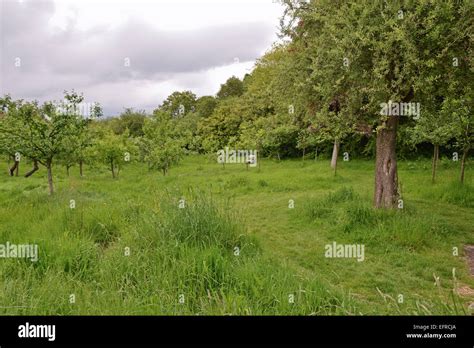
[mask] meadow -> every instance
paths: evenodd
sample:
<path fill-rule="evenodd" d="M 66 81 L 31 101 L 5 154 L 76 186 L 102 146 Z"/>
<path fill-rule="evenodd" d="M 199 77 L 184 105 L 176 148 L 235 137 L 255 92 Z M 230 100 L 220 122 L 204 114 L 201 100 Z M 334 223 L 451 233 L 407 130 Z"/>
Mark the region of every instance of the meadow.
<path fill-rule="evenodd" d="M 337 176 L 333 175 L 327 160 L 261 160 L 259 168 L 247 168 L 241 164 L 227 164 L 225 168 L 205 156 L 187 156 L 165 176 L 156 171 L 149 171 L 143 163 L 133 163 L 125 166 L 115 180 L 105 168 L 85 166 L 83 179 L 75 166 L 68 178 L 65 168 L 55 166 L 56 194 L 50 197 L 44 168 L 28 179 L 21 176 L 30 166 L 22 164 L 19 177 L 9 177 L 5 169 L 0 175 L 0 242 L 38 244 L 39 261 L 15 258 L 0 259 L 0 315 L 401 315 L 468 315 L 474 311 L 474 282 L 465 257 L 464 246 L 474 244 L 474 185 L 469 166 L 464 186 L 458 183 L 459 163 L 441 160 L 436 184 L 431 184 L 430 160 L 400 161 L 398 166 L 404 208 L 393 211 L 372 209 L 374 163 L 370 160 L 353 160 L 340 163 Z M 365 260 L 325 257 L 325 245 L 333 243 L 365 245 Z"/>

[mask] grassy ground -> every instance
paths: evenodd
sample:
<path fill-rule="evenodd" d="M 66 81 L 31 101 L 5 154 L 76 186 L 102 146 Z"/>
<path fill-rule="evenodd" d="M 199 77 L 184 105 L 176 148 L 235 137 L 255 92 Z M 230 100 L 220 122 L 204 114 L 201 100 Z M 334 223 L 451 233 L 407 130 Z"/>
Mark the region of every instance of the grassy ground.
<path fill-rule="evenodd" d="M 462 246 L 474 243 L 474 194 L 471 167 L 467 168 L 467 182 L 462 186 L 457 183 L 459 163 L 441 162 L 437 184 L 431 184 L 430 161 L 400 162 L 398 168 L 405 208 L 394 212 L 375 211 L 371 206 L 373 187 L 373 162 L 357 160 L 341 163 L 336 178 L 332 174 L 327 161 L 261 161 L 261 167 L 248 170 L 242 165 L 226 165 L 225 169 L 203 157 L 187 157 L 165 177 L 156 172 L 149 172 L 141 163 L 124 167 L 115 181 L 106 170 L 85 168 L 86 177 L 79 178 L 76 167 L 68 179 L 63 168 L 55 168 L 57 195 L 48 198 L 44 168 L 29 179 L 6 176 L 6 170 L 0 175 L 0 243 L 39 244 L 39 259 L 36 263 L 26 259 L 0 258 L 0 314 L 219 314 L 303 314 L 307 315 L 412 314 L 469 314 L 468 305 L 474 301 L 474 277 L 470 276 Z M 365 261 L 359 262 L 353 258 L 325 258 L 325 245 L 332 243 L 365 245 Z M 184 199 L 185 208 L 179 209 L 180 199 Z M 75 200 L 75 209 L 70 208 L 70 200 Z M 459 256 L 453 255 L 453 248 L 458 248 Z M 294 209 L 289 208 L 290 199 L 294 201 Z"/>

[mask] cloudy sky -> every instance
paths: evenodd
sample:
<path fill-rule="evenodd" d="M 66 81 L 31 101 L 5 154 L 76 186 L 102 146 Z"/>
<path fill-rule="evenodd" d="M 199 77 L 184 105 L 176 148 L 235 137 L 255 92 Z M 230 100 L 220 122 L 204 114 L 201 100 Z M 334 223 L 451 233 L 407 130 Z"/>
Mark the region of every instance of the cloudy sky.
<path fill-rule="evenodd" d="M 157 107 L 166 96 L 177 90 L 191 90 L 199 96 L 215 94 L 223 82 L 232 75 L 242 77 L 251 70 L 256 60 L 276 42 L 279 19 L 282 13 L 282 6 L 273 0 L 0 0 L 0 94 L 10 93 L 14 99 L 60 100 L 64 90 L 75 90 L 84 93 L 87 102 L 97 101 L 102 104 L 106 115 L 118 114 L 125 106 L 150 111 Z"/>

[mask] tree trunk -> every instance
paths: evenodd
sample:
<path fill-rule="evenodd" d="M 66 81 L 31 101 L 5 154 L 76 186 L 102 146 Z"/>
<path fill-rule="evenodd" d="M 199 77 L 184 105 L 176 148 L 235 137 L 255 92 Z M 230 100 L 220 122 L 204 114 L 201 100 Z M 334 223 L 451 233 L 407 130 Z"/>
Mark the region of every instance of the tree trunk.
<path fill-rule="evenodd" d="M 436 182 L 435 181 L 436 172 L 438 160 L 439 160 L 439 145 L 435 144 L 434 145 L 434 149 L 432 167 L 432 183 Z"/>
<path fill-rule="evenodd" d="M 67 171 L 67 175 L 69 178 L 70 174 L 70 166 L 67 165 L 66 167 Z"/>
<path fill-rule="evenodd" d="M 53 177 L 52 172 L 52 162 L 50 161 L 48 162 L 47 163 L 47 173 L 48 177 L 49 193 L 51 195 L 55 194 L 54 193 Z"/>
<path fill-rule="evenodd" d="M 83 177 L 83 161 L 81 160 L 80 159 L 79 164 L 80 177 Z"/>
<path fill-rule="evenodd" d="M 374 206 L 377 208 L 396 208 L 398 201 L 398 180 L 396 154 L 396 145 L 397 131 L 399 120 L 399 116 L 390 116 L 386 122 L 385 127 L 378 131 L 376 141 L 376 166 L 375 179 Z"/>
<path fill-rule="evenodd" d="M 302 160 L 304 163 L 305 157 L 305 148 L 303 148 Z"/>
<path fill-rule="evenodd" d="M 113 160 L 112 160 L 110 164 L 111 166 L 112 177 L 115 179 L 115 170 Z"/>
<path fill-rule="evenodd" d="M 13 166 L 9 169 L 10 175 L 10 176 L 14 176 L 16 171 L 19 166 L 19 161 L 14 160 L 14 162 Z"/>
<path fill-rule="evenodd" d="M 460 180 L 462 184 L 464 183 L 465 171 L 465 165 L 467 158 L 469 150 L 470 150 L 469 147 L 464 149 L 462 158 L 461 163 L 461 173 Z"/>
<path fill-rule="evenodd" d="M 33 167 L 30 171 L 25 174 L 25 178 L 27 178 L 34 174 L 35 172 L 39 170 L 38 161 L 34 159 L 33 162 Z"/>
<path fill-rule="evenodd" d="M 15 172 L 15 176 L 18 177 L 19 175 L 19 169 L 20 163 L 18 160 Z"/>
<path fill-rule="evenodd" d="M 335 138 L 334 143 L 332 156 L 331 163 L 331 168 L 332 168 L 336 170 L 338 157 L 339 147 L 339 140 Z"/>

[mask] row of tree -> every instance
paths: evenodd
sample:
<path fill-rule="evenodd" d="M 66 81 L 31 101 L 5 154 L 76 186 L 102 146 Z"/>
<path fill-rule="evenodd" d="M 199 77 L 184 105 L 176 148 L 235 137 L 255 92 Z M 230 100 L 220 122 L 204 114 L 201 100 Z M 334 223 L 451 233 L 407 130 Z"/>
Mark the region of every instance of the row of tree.
<path fill-rule="evenodd" d="M 283 41 L 258 60 L 254 70 L 241 80 L 233 76 L 225 82 L 215 96 L 198 97 L 190 91 L 174 92 L 150 115 L 127 108 L 119 117 L 102 120 L 100 105 L 92 106 L 92 118 L 84 119 L 74 110 L 84 99 L 75 92 L 66 93 L 63 108 L 55 108 L 51 102 L 40 106 L 35 102 L 13 101 L 8 96 L 1 99 L 2 113 L 0 117 L 0 151 L 14 160 L 11 175 L 19 168 L 18 154 L 32 160 L 33 168 L 29 175 L 38 169 L 38 163 L 46 166 L 52 193 L 52 160 L 67 166 L 79 164 L 81 176 L 83 163 L 105 162 L 115 178 L 124 162 L 137 159 L 164 174 L 187 153 L 214 153 L 225 147 L 258 150 L 260 155 L 280 158 L 332 151 L 331 166 L 336 170 L 340 146 L 351 149 L 350 153 L 375 157 L 375 177 L 374 206 L 379 207 L 396 207 L 398 199 L 397 149 L 413 152 L 431 143 L 433 154 L 433 182 L 441 147 L 448 147 L 460 153 L 461 177 L 464 181 L 465 164 L 473 141 L 473 32 L 474 4 L 470 1 L 448 0 L 442 3 L 435 0 L 392 2 L 365 0 L 349 3 L 342 0 L 313 0 L 309 2 L 285 0 L 286 9 L 281 21 L 281 33 Z M 410 107 L 407 115 L 394 112 L 382 113 L 390 104 Z"/>

